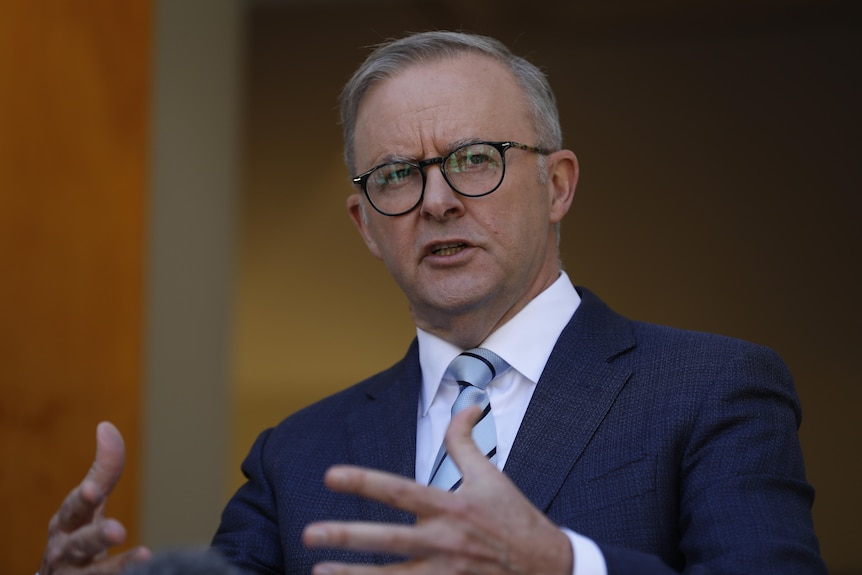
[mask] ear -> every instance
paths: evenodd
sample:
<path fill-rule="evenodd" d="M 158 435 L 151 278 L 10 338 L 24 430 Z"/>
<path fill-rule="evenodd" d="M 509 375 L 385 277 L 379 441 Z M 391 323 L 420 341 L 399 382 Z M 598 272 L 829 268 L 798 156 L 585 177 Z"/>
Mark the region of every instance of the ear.
<path fill-rule="evenodd" d="M 356 193 L 351 195 L 347 199 L 347 206 L 348 212 L 353 222 L 363 239 L 370 252 L 378 259 L 382 259 L 381 255 L 376 242 L 371 233 L 369 227 L 366 208 L 363 204 L 363 198 L 360 194 Z"/>
<path fill-rule="evenodd" d="M 574 197 L 579 175 L 579 166 L 575 154 L 570 150 L 565 149 L 554 153 L 548 158 L 548 189 L 551 196 L 551 208 L 550 212 L 551 222 L 555 224 L 561 221 L 570 208 Z"/>

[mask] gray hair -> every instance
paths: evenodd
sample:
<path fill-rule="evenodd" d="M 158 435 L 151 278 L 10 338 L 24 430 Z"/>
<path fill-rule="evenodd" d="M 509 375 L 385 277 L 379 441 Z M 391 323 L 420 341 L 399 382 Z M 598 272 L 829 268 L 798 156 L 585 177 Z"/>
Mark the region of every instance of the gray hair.
<path fill-rule="evenodd" d="M 537 66 L 512 53 L 502 42 L 489 37 L 458 32 L 442 31 L 433 31 L 411 35 L 378 45 L 357 70 L 345 86 L 340 97 L 341 121 L 344 133 L 344 160 L 351 174 L 355 174 L 355 131 L 358 109 L 367 92 L 376 84 L 399 73 L 411 65 L 471 53 L 486 55 L 498 61 L 509 69 L 523 89 L 526 96 L 537 134 L 538 141 L 532 144 L 554 150 L 562 148 L 562 133 L 555 97 L 545 75 Z"/>

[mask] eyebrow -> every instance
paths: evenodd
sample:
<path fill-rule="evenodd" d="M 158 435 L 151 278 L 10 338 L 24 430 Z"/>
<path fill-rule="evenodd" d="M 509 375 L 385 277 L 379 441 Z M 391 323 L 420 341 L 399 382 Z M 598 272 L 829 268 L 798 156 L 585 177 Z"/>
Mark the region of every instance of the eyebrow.
<path fill-rule="evenodd" d="M 416 163 L 418 160 L 412 157 L 408 156 L 393 154 L 389 154 L 383 157 L 374 165 L 379 166 L 394 163 Z"/>
<path fill-rule="evenodd" d="M 474 144 L 488 140 L 476 137 L 469 137 L 467 138 L 463 138 L 450 143 L 450 145 L 445 149 L 449 150 L 446 155 L 450 154 L 456 149 L 468 145 Z"/>
<path fill-rule="evenodd" d="M 428 158 L 420 158 L 409 156 L 394 154 L 389 154 L 382 157 L 375 165 L 377 167 L 393 163 L 418 163 Z M 446 150 L 442 155 L 433 157 L 444 157 L 444 158 L 460 147 L 486 141 L 480 138 L 474 137 L 468 137 L 459 139 L 449 143 L 444 150 Z"/>

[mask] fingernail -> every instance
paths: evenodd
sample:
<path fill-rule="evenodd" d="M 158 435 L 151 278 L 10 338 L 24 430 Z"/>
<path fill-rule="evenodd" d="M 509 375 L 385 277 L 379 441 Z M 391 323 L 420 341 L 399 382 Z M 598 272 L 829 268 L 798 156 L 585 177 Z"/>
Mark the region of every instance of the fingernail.
<path fill-rule="evenodd" d="M 102 526 L 102 531 L 106 539 L 115 545 L 123 543 L 126 538 L 126 531 L 123 525 L 114 519 L 106 519 Z"/>
<path fill-rule="evenodd" d="M 341 488 L 347 485 L 347 473 L 344 469 L 334 468 L 328 471 L 327 476 L 327 482 L 330 487 L 337 488 Z"/>
<path fill-rule="evenodd" d="M 139 547 L 134 550 L 134 555 L 135 561 L 144 562 L 149 562 L 152 558 L 152 552 L 146 547 Z"/>
<path fill-rule="evenodd" d="M 307 545 L 325 545 L 328 541 L 328 533 L 326 529 L 320 526 L 313 525 L 306 527 L 304 533 L 304 540 Z"/>

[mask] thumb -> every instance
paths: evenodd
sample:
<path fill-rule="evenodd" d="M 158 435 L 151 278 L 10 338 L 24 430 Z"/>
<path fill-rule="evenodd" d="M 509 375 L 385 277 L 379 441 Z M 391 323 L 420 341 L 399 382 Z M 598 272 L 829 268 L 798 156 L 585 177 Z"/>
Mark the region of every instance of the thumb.
<path fill-rule="evenodd" d="M 85 479 L 85 483 L 92 483 L 99 492 L 92 494 L 99 498 L 106 497 L 112 490 L 120 478 L 124 467 L 125 459 L 125 446 L 122 436 L 116 427 L 109 422 L 101 422 L 97 427 L 96 437 L 97 441 L 97 446 L 95 459 Z"/>
<path fill-rule="evenodd" d="M 479 407 L 474 406 L 465 409 L 453 416 L 445 435 L 444 439 L 447 451 L 464 477 L 480 472 L 482 468 L 495 467 L 480 450 L 473 439 L 472 434 L 473 427 L 478 421 L 482 412 Z"/>

